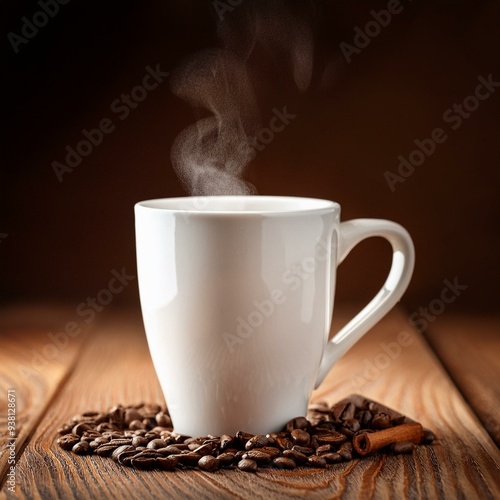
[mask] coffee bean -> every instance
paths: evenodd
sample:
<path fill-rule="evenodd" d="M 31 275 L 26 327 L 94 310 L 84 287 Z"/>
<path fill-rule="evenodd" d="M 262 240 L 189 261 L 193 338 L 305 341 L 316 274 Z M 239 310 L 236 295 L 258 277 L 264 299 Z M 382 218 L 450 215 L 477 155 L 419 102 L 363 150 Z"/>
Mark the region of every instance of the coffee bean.
<path fill-rule="evenodd" d="M 76 434 L 70 433 L 62 436 L 57 439 L 57 442 L 62 449 L 67 450 L 71 450 L 75 444 L 76 445 L 80 440 L 79 438 Z"/>
<path fill-rule="evenodd" d="M 345 460 L 348 461 L 352 460 L 353 447 L 351 442 L 346 442 L 342 444 L 338 450 L 338 454 Z"/>
<path fill-rule="evenodd" d="M 167 471 L 173 471 L 177 467 L 178 461 L 178 457 L 174 456 L 170 456 L 166 457 L 161 457 L 156 459 L 156 463 L 158 467 L 162 470 Z"/>
<path fill-rule="evenodd" d="M 299 429 L 303 430 L 308 428 L 309 424 L 309 423 L 305 417 L 301 416 L 302 417 L 297 417 L 291 420 L 286 424 L 285 429 L 286 431 L 291 433 L 294 429 Z"/>
<path fill-rule="evenodd" d="M 294 460 L 297 465 L 301 465 L 307 461 L 307 456 L 299 452 L 292 450 L 286 450 L 284 451 L 283 452 L 283 456 L 287 458 L 292 458 L 290 459 Z"/>
<path fill-rule="evenodd" d="M 332 422 L 323 422 L 319 424 L 314 428 L 314 432 L 317 434 L 321 434 L 328 433 L 333 431 L 337 428 L 337 424 L 336 424 Z"/>
<path fill-rule="evenodd" d="M 310 435 L 306 432 L 300 429 L 294 429 L 291 433 L 291 437 L 293 441 L 296 445 L 303 446 L 308 446 L 310 443 Z"/>
<path fill-rule="evenodd" d="M 239 470 L 246 472 L 253 472 L 257 471 L 258 467 L 257 463 L 253 460 L 249 459 L 243 459 L 238 462 L 237 466 Z"/>
<path fill-rule="evenodd" d="M 73 428 L 74 428 L 74 424 L 70 423 L 71 424 L 67 424 L 58 429 L 57 432 L 61 435 L 63 435 L 71 433 Z"/>
<path fill-rule="evenodd" d="M 163 439 L 158 438 L 152 440 L 147 444 L 147 448 L 155 450 L 155 449 L 164 448 L 168 445 L 167 444 Z"/>
<path fill-rule="evenodd" d="M 178 455 L 173 455 L 177 457 L 180 464 L 187 466 L 196 466 L 202 455 L 192 452 L 187 453 Z"/>
<path fill-rule="evenodd" d="M 242 431 L 238 431 L 236 434 L 235 438 L 241 445 L 245 446 L 248 440 L 250 440 L 254 435 Z"/>
<path fill-rule="evenodd" d="M 288 450 L 292 449 L 293 445 L 292 441 L 287 438 L 280 437 L 276 437 L 276 442 L 278 446 L 281 450 Z"/>
<path fill-rule="evenodd" d="M 184 443 L 184 441 L 190 437 L 190 436 L 183 435 L 172 432 L 170 436 L 173 441 L 173 443 L 180 445 Z M 187 449 L 187 444 L 186 447 Z"/>
<path fill-rule="evenodd" d="M 176 443 L 174 442 L 175 443 L 171 446 L 174 446 L 181 450 L 182 451 L 188 451 L 189 449 L 189 445 L 187 445 L 181 442 Z"/>
<path fill-rule="evenodd" d="M 232 465 L 235 455 L 232 453 L 225 452 L 217 456 L 217 458 L 219 461 L 221 466 L 226 467 Z"/>
<path fill-rule="evenodd" d="M 81 441 L 86 441 L 90 443 L 92 441 L 102 436 L 101 435 L 101 434 L 91 431 L 85 431 L 80 438 Z"/>
<path fill-rule="evenodd" d="M 268 441 L 268 445 L 271 446 L 277 445 L 276 444 L 276 439 L 277 435 L 274 433 L 270 433 L 272 434 L 266 434 L 266 437 Z"/>
<path fill-rule="evenodd" d="M 198 462 L 198 466 L 203 470 L 211 472 L 218 470 L 220 467 L 220 461 L 216 458 L 210 455 L 205 455 L 200 458 Z"/>
<path fill-rule="evenodd" d="M 196 448 L 196 449 L 192 451 L 199 454 L 202 456 L 210 455 L 211 454 L 213 450 L 213 446 L 211 443 L 207 443 Z"/>
<path fill-rule="evenodd" d="M 342 414 L 346 408 L 347 406 L 347 402 L 339 402 L 332 407 L 331 412 L 332 415 L 335 421 L 339 421 Z"/>
<path fill-rule="evenodd" d="M 183 450 L 182 450 L 175 445 L 169 445 L 161 449 L 164 450 L 164 453 L 167 453 L 171 455 L 176 454 L 181 454 Z"/>
<path fill-rule="evenodd" d="M 412 453 L 415 447 L 414 443 L 408 442 L 398 442 L 400 443 L 395 443 L 390 446 L 390 449 L 393 453 L 398 454 L 405 454 Z"/>
<path fill-rule="evenodd" d="M 423 431 L 423 435 L 421 443 L 424 444 L 430 444 L 435 440 L 435 436 L 433 432 L 431 430 L 424 428 Z"/>
<path fill-rule="evenodd" d="M 185 444 L 189 445 L 193 443 L 199 445 L 203 444 L 203 440 L 200 438 L 192 438 L 192 437 L 185 440 L 184 443 Z"/>
<path fill-rule="evenodd" d="M 327 463 L 325 458 L 312 455 L 314 456 L 309 456 L 307 460 L 307 465 L 314 467 L 321 468 L 326 468 Z"/>
<path fill-rule="evenodd" d="M 315 450 L 317 455 L 320 455 L 325 453 L 329 453 L 331 450 L 331 446 L 330 444 L 327 444 L 320 446 Z"/>
<path fill-rule="evenodd" d="M 265 452 L 260 451 L 257 449 L 253 449 L 244 454 L 243 458 L 254 460 L 259 465 L 264 465 L 268 464 L 271 460 L 272 459 L 271 455 Z"/>
<path fill-rule="evenodd" d="M 314 453 L 314 449 L 309 447 L 296 445 L 292 447 L 292 450 L 302 453 L 307 456 L 311 455 Z"/>
<path fill-rule="evenodd" d="M 332 464 L 337 463 L 342 461 L 342 457 L 339 453 L 333 452 L 329 453 L 326 453 L 322 455 L 322 459 L 323 457 L 327 463 Z"/>
<path fill-rule="evenodd" d="M 72 428 L 72 433 L 78 435 L 78 436 L 82 436 L 84 432 L 92 429 L 92 427 L 86 423 L 80 423 L 76 425 L 75 425 L 73 429 Z"/>
<path fill-rule="evenodd" d="M 351 440 L 355 434 L 354 432 L 349 429 L 345 427 L 343 427 L 338 431 L 348 439 Z"/>
<path fill-rule="evenodd" d="M 408 420 L 406 416 L 400 415 L 401 416 L 392 417 L 391 415 L 391 426 L 402 425 L 400 424 L 408 423 L 412 423 L 407 421 Z"/>
<path fill-rule="evenodd" d="M 228 435 L 222 435 L 220 439 L 220 449 L 222 450 L 226 450 L 226 449 L 231 447 L 234 441 L 232 437 Z"/>
<path fill-rule="evenodd" d="M 269 439 L 264 435 L 255 435 L 246 442 L 245 447 L 246 450 L 250 450 L 256 447 L 263 447 L 268 445 L 269 443 Z"/>
<path fill-rule="evenodd" d="M 106 457 L 110 456 L 117 447 L 117 446 L 107 443 L 108 444 L 103 444 L 96 448 L 95 451 L 96 454 L 102 457 Z"/>
<path fill-rule="evenodd" d="M 96 411 L 87 411 L 83 413 L 82 412 L 82 417 L 93 418 L 99 415 L 100 414 Z"/>
<path fill-rule="evenodd" d="M 148 440 L 145 438 L 141 436 L 136 436 L 132 438 L 132 440 L 131 445 L 135 447 L 141 446 L 145 446 L 148 444 Z"/>
<path fill-rule="evenodd" d="M 117 405 L 110 409 L 109 413 L 108 411 L 109 420 L 111 423 L 115 423 L 120 426 L 122 426 L 124 422 L 125 413 L 125 409 L 120 405 Z"/>
<path fill-rule="evenodd" d="M 124 417 L 124 424 L 130 427 L 130 425 L 133 421 L 142 420 L 142 416 L 140 412 L 134 408 L 130 408 L 125 410 Z"/>
<path fill-rule="evenodd" d="M 90 454 L 92 451 L 90 447 L 89 443 L 85 442 L 86 441 L 82 441 L 77 443 L 72 447 L 72 450 L 75 454 L 82 455 Z"/>
<path fill-rule="evenodd" d="M 139 469 L 144 470 L 148 470 L 152 469 L 156 466 L 157 460 L 156 458 L 150 457 L 144 457 L 140 457 L 132 458 L 131 463 L 132 466 Z"/>
<path fill-rule="evenodd" d="M 118 458 L 118 462 L 123 465 L 126 465 L 130 466 L 131 464 L 131 459 L 138 455 L 137 451 L 136 450 L 132 450 L 130 451 L 125 451 L 119 454 Z"/>
<path fill-rule="evenodd" d="M 172 424 L 170 416 L 162 411 L 161 411 L 156 414 L 155 419 L 158 425 L 159 426 L 163 427 L 168 428 L 172 427 Z"/>
<path fill-rule="evenodd" d="M 146 449 L 138 453 L 136 449 L 136 454 L 134 458 L 159 458 L 163 456 L 155 450 Z"/>
<path fill-rule="evenodd" d="M 89 444 L 95 443 L 96 446 L 93 447 L 95 447 L 100 446 L 98 445 L 109 443 L 110 439 L 106 437 L 102 436 L 96 438 Z"/>
<path fill-rule="evenodd" d="M 348 429 L 354 433 L 355 433 L 360 430 L 361 426 L 360 427 L 360 423 L 357 419 L 353 418 L 352 419 L 348 419 L 343 421 L 343 427 Z"/>
<path fill-rule="evenodd" d="M 132 451 L 136 454 L 136 451 L 134 447 L 130 445 L 122 445 L 117 448 L 112 452 L 111 457 L 114 461 L 118 461 L 121 454 L 125 452 L 129 452 Z"/>
<path fill-rule="evenodd" d="M 346 436 L 338 432 L 333 431 L 319 435 L 317 435 L 317 440 L 320 445 L 329 444 L 338 445 L 346 441 Z"/>
<path fill-rule="evenodd" d="M 318 441 L 318 437 L 315 435 L 314 434 L 311 438 L 311 441 L 310 446 L 314 449 L 318 448 L 320 445 Z"/>
<path fill-rule="evenodd" d="M 391 427 L 391 421 L 389 416 L 385 413 L 377 413 L 373 418 L 372 422 L 372 426 L 373 428 L 378 430 L 385 429 Z"/>
<path fill-rule="evenodd" d="M 293 459 L 285 457 L 278 457 L 274 459 L 272 463 L 274 467 L 282 469 L 295 469 L 297 465 Z"/>
<path fill-rule="evenodd" d="M 259 451 L 269 454 L 271 457 L 272 458 L 274 458 L 280 455 L 280 452 L 278 448 L 274 447 L 266 446 L 267 447 L 259 448 Z"/>
<path fill-rule="evenodd" d="M 108 431 L 115 430 L 115 426 L 111 424 L 108 422 L 104 422 L 100 424 L 96 427 L 96 429 L 97 431 L 102 433 Z"/>
<path fill-rule="evenodd" d="M 373 417 L 371 412 L 367 410 L 363 410 L 360 414 L 359 416 L 359 420 L 361 424 L 361 426 L 366 427 L 370 425 L 372 418 Z"/>
<path fill-rule="evenodd" d="M 132 467 L 132 459 L 134 459 L 135 458 L 135 454 L 130 453 L 130 457 L 128 453 L 125 453 L 120 457 L 119 462 L 119 463 L 127 467 Z"/>
<path fill-rule="evenodd" d="M 355 405 L 351 402 L 349 402 L 344 409 L 340 417 L 340 420 L 343 421 L 349 420 L 354 418 L 355 413 L 356 409 Z"/>
<path fill-rule="evenodd" d="M 130 438 L 116 438 L 118 439 L 113 439 L 110 441 L 109 442 L 110 445 L 114 445 L 116 447 L 124 445 L 130 445 L 132 441 L 132 439 Z"/>
<path fill-rule="evenodd" d="M 143 424 L 142 420 L 134 420 L 129 424 L 130 429 L 134 430 L 145 429 L 145 425 Z"/>
<path fill-rule="evenodd" d="M 156 425 L 156 421 L 154 417 L 149 417 L 151 418 L 144 418 L 142 421 L 143 426 L 144 424 L 144 428 L 152 430 Z"/>

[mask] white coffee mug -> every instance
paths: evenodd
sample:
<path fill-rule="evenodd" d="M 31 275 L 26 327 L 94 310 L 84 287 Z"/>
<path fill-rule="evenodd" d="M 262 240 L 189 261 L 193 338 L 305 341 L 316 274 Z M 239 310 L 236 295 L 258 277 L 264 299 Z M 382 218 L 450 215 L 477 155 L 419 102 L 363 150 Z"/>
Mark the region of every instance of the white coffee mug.
<path fill-rule="evenodd" d="M 232 434 L 240 430 L 256 434 L 280 430 L 288 420 L 304 414 L 311 394 L 337 360 L 394 306 L 407 288 L 414 266 L 414 248 L 409 234 L 402 226 L 386 220 L 362 219 L 340 222 L 340 206 L 335 202 L 318 199 L 274 196 L 213 196 L 162 199 L 139 202 L 135 205 L 138 277 L 143 319 L 151 354 L 176 432 L 193 436 Z M 355 245 L 363 239 L 379 235 L 391 242 L 393 253 L 392 266 L 385 284 L 372 301 L 328 342 L 332 317 L 337 267 Z"/>

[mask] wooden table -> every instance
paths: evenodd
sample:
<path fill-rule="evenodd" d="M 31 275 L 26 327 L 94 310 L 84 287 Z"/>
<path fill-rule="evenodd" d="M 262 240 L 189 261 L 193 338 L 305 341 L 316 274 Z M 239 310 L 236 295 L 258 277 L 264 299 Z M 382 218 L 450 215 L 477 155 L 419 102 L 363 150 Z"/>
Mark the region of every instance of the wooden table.
<path fill-rule="evenodd" d="M 55 442 L 57 427 L 74 415 L 89 409 L 105 410 L 117 402 L 128 404 L 143 401 L 164 403 L 148 352 L 140 316 L 137 312 L 113 312 L 107 309 L 87 326 L 73 308 L 18 306 L 0 310 L 0 462 L 1 498 L 114 498 L 146 499 L 156 498 L 300 498 L 305 495 L 311 498 L 500 498 L 500 379 L 500 318 L 479 318 L 442 314 L 432 325 L 425 337 L 409 326 L 407 313 L 396 309 L 339 361 L 312 398 L 332 403 L 352 393 L 360 393 L 406 414 L 434 430 L 439 438 L 432 446 L 421 447 L 411 456 L 377 456 L 331 466 L 326 470 L 298 469 L 294 471 L 262 470 L 254 474 L 231 469 L 210 473 L 191 470 L 173 472 L 143 471 L 121 467 L 109 459 L 98 457 L 80 457 L 60 449 Z M 6 484 L 9 455 L 7 428 L 7 397 L 9 388 L 16 392 L 16 485 L 14 494 L 9 491 Z M 334 331 L 352 314 L 352 307 L 337 307 Z M 68 322 L 76 322 L 78 328 L 85 326 L 79 334 L 68 327 L 73 336 L 48 336 L 63 330 Z M 60 345 L 57 349 L 47 347 L 57 339 Z"/>

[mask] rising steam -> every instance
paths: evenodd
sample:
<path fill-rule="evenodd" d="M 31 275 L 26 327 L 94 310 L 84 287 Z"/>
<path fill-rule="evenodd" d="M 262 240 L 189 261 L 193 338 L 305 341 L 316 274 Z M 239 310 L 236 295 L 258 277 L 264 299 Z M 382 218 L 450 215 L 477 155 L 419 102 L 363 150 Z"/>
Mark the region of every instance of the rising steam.
<path fill-rule="evenodd" d="M 174 93 L 208 115 L 180 133 L 173 145 L 171 152 L 172 164 L 185 188 L 191 195 L 254 194 L 256 189 L 243 179 L 245 169 L 255 153 L 249 145 L 249 137 L 254 136 L 259 127 L 258 109 L 250 70 L 247 63 L 253 51 L 257 46 L 265 48 L 287 71 L 291 70 L 294 82 L 300 91 L 304 91 L 309 87 L 311 79 L 313 46 L 311 27 L 303 13 L 292 13 L 284 1 L 247 5 L 241 4 L 220 24 L 218 32 L 223 48 L 206 50 L 195 55 L 177 69 L 171 77 L 171 85 Z"/>

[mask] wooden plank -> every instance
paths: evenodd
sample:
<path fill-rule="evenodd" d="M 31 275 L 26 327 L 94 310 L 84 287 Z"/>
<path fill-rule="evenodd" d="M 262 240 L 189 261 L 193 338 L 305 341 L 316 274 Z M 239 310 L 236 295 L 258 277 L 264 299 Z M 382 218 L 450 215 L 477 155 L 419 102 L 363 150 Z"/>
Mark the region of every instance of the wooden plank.
<path fill-rule="evenodd" d="M 500 317 L 476 316 L 469 316 L 463 315 L 443 316 L 431 324 L 426 336 L 446 367 L 450 375 L 496 444 L 500 447 Z"/>
<path fill-rule="evenodd" d="M 79 457 L 59 449 L 55 442 L 55 431 L 61 423 L 88 409 L 104 410 L 115 403 L 162 402 L 161 392 L 152 367 L 139 318 L 121 318 L 92 333 L 90 341 L 68 380 L 51 405 L 18 463 L 17 498 L 300 498 L 306 495 L 311 498 L 364 497 L 387 498 L 500 498 L 500 453 L 467 405 L 421 336 L 410 329 L 404 316 L 395 310 L 376 327 L 337 364 L 313 397 L 332 403 L 354 392 L 359 392 L 407 414 L 434 430 L 440 438 L 434 446 L 420 448 L 411 456 L 374 457 L 336 465 L 326 470 L 303 469 L 294 471 L 264 470 L 251 474 L 235 470 L 206 473 L 198 471 L 146 472 L 121 467 L 110 460 L 97 457 Z M 346 314 L 338 314 L 337 323 L 342 322 Z"/>
<path fill-rule="evenodd" d="M 85 336 L 86 329 L 82 328 L 82 335 L 74 336 L 64 345 L 64 336 L 58 336 L 59 332 L 64 332 L 67 321 L 73 321 L 75 314 L 74 309 L 57 306 L 5 307 L 0 314 L 0 485 L 4 479 L 7 472 L 10 468 L 9 459 L 13 458 L 11 451 L 19 456 L 24 445 L 37 426 L 51 400 L 71 370 Z M 8 390 L 15 398 L 15 426 L 14 437 L 8 430 L 7 422 L 8 414 Z M 54 343 L 49 334 L 57 336 L 59 343 L 59 348 Z M 7 447 L 10 442 L 13 446 Z"/>

